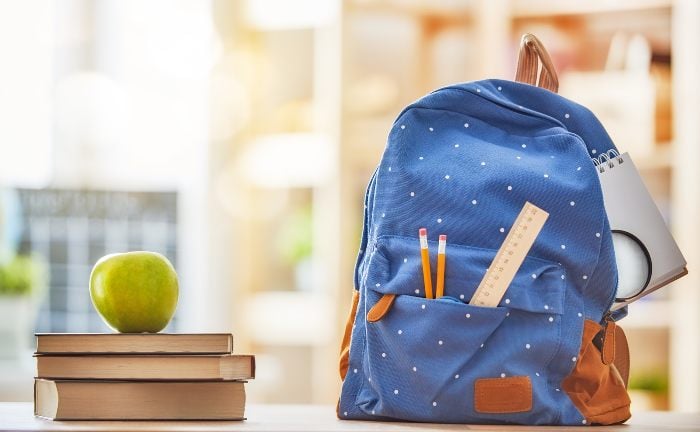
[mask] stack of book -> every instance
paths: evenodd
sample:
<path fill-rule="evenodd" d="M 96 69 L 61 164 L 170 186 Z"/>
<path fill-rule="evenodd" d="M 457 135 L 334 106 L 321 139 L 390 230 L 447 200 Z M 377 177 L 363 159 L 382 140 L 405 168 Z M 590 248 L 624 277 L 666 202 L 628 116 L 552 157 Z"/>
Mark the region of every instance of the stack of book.
<path fill-rule="evenodd" d="M 251 355 L 233 355 L 233 338 L 231 334 L 145 334 L 37 334 L 35 394 L 35 416 L 58 420 L 244 420 L 245 398 L 245 382 L 255 376 L 255 358 Z"/>

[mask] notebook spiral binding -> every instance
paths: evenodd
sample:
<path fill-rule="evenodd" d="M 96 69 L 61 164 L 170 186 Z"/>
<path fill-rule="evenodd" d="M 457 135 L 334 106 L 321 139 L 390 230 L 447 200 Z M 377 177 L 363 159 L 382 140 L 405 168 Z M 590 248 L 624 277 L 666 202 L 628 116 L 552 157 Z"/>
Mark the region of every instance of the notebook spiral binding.
<path fill-rule="evenodd" d="M 615 167 L 615 160 L 617 160 L 617 164 L 621 164 L 624 163 L 624 159 L 622 157 L 615 149 L 611 149 L 596 158 L 591 158 L 594 164 L 600 173 L 604 173 L 607 165 L 608 169 L 611 169 Z"/>

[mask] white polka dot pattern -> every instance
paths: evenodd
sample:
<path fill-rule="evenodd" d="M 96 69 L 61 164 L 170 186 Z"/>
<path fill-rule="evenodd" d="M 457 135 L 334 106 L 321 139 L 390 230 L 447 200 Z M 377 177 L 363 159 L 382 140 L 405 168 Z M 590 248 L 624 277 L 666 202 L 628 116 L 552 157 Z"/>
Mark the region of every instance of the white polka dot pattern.
<path fill-rule="evenodd" d="M 597 170 L 585 167 L 585 159 L 608 148 L 610 140 L 585 110 L 548 92 L 505 81 L 488 81 L 436 91 L 402 113 L 393 127 L 381 163 L 370 184 L 365 202 L 366 224 L 356 274 L 356 285 L 361 294 L 350 344 L 350 372 L 345 379 L 338 409 L 343 418 L 449 422 L 459 423 L 510 422 L 528 424 L 545 418 L 569 425 L 586 423 L 565 394 L 558 387 L 578 358 L 583 317 L 600 317 L 609 296 L 601 288 L 615 280 L 613 272 L 599 266 L 613 257 L 609 229 L 601 215 L 604 210 L 601 197 L 591 191 L 597 190 Z M 481 308 L 467 304 L 524 202 L 528 200 L 551 213 L 549 220 L 497 308 Z M 512 379 L 527 375 L 533 388 L 533 406 L 529 412 L 504 415 L 483 415 L 464 405 L 473 403 L 474 381 L 480 378 Z M 417 229 L 427 227 L 435 291 L 435 255 L 438 234 L 448 234 L 445 297 L 425 300 Z M 368 322 L 365 318 L 369 310 L 386 294 L 394 294 L 393 303 L 379 321 Z M 526 96 L 550 98 L 541 103 Z M 581 145 L 595 143 L 596 148 Z"/>

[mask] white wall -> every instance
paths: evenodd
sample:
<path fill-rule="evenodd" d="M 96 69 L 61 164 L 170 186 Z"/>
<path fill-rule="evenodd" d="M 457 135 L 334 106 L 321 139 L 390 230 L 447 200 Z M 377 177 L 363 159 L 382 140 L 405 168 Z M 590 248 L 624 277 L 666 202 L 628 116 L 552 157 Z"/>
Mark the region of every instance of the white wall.
<path fill-rule="evenodd" d="M 697 265 L 700 260 L 700 248 L 697 243 L 700 238 L 700 195 L 697 190 L 700 153 L 700 4 L 695 0 L 677 0 L 674 7 L 672 26 L 673 30 L 674 142 L 673 201 L 673 232 L 688 263 L 689 275 L 674 283 L 673 296 L 674 308 L 671 341 L 671 402 L 674 410 L 696 412 L 700 411 L 700 295 L 700 276 Z"/>
<path fill-rule="evenodd" d="M 52 36 L 54 9 L 52 0 L 0 1 L 0 184 L 40 185 L 47 181 L 50 173 L 52 112 L 51 106 L 53 45 Z"/>
<path fill-rule="evenodd" d="M 220 42 L 214 30 L 210 1 L 180 0 L 65 0 L 59 4 L 49 0 L 0 1 L 0 186 L 58 187 L 130 190 L 175 190 L 179 192 L 179 263 L 182 292 L 178 313 L 181 330 L 230 330 L 230 282 L 231 260 L 219 244 L 227 227 L 212 192 L 218 173 L 210 171 L 211 159 L 225 157 L 225 149 L 213 149 L 210 139 L 210 78 L 213 65 L 219 60 Z"/>

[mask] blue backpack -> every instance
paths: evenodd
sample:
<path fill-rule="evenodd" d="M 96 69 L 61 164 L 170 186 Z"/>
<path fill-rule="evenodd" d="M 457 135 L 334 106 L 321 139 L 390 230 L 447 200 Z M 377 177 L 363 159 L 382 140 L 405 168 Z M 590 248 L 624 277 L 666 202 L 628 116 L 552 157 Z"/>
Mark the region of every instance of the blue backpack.
<path fill-rule="evenodd" d="M 617 276 L 612 240 L 598 177 L 591 158 L 616 147 L 591 111 L 550 91 L 530 84 L 503 80 L 485 80 L 446 87 L 433 92 L 402 110 L 391 129 L 385 151 L 366 191 L 362 240 L 355 272 L 352 308 L 341 352 L 340 370 L 343 381 L 337 412 L 340 419 L 407 421 L 451 423 L 583 425 L 622 423 L 630 417 L 626 380 L 628 365 L 623 336 L 609 312 L 615 296 Z M 548 212 L 550 216 L 497 307 L 479 307 L 468 303 L 523 205 L 528 201 Z M 444 298 L 426 299 L 417 230 L 427 227 L 432 267 L 436 269 L 437 234 L 447 234 Z M 535 85 L 538 58 L 544 63 L 539 84 L 556 91 L 556 77 L 544 49 L 529 35 L 522 40 L 519 77 Z"/>

